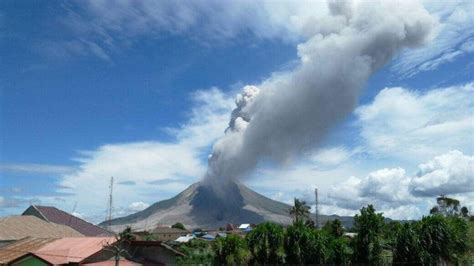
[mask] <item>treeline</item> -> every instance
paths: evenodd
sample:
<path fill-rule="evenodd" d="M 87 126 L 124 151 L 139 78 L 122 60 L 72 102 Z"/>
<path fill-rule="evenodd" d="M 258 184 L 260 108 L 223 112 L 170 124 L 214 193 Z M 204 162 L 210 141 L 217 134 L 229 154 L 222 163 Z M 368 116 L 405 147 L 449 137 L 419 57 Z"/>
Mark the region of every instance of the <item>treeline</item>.
<path fill-rule="evenodd" d="M 280 225 L 268 222 L 260 224 L 244 237 L 231 234 L 224 238 L 220 238 L 212 243 L 201 240 L 194 240 L 180 247 L 181 251 L 188 255 L 178 262 L 182 264 L 238 264 L 242 265 L 249 264 L 335 264 L 339 265 L 354 264 L 415 264 L 424 265 L 465 263 L 469 260 L 465 255 L 469 248 L 468 231 L 469 227 L 468 220 L 460 215 L 445 215 L 439 212 L 433 212 L 419 221 L 415 221 L 402 223 L 393 221 L 386 224 L 382 213 L 377 213 L 372 205 L 362 208 L 359 214 L 354 217 L 354 227 L 351 231 L 356 232 L 350 237 L 344 235 L 345 230 L 339 220 L 330 221 L 321 228 L 316 228 L 309 218 L 309 207 L 301 201 L 295 200 L 295 205 L 290 211 L 294 220 L 293 224 L 285 228 Z"/>

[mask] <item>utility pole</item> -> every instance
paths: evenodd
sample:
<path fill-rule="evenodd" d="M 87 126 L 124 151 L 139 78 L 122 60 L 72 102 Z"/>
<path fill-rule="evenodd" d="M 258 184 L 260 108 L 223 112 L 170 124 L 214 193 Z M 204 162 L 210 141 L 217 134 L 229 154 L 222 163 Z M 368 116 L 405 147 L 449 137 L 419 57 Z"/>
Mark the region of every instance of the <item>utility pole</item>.
<path fill-rule="evenodd" d="M 113 204 L 113 184 L 114 180 L 113 175 L 110 180 L 109 191 L 109 200 L 108 205 L 107 220 L 107 224 L 109 231 L 110 229 L 112 216 Z"/>
<path fill-rule="evenodd" d="M 316 218 L 315 224 L 316 228 L 319 228 L 319 216 L 318 195 L 318 188 L 315 188 L 315 220 Z"/>

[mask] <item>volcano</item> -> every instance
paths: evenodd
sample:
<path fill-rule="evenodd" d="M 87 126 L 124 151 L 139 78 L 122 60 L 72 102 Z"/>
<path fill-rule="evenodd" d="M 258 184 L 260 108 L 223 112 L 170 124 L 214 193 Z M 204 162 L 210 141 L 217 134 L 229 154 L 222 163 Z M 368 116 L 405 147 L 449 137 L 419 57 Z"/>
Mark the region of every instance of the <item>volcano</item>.
<path fill-rule="evenodd" d="M 265 221 L 269 221 L 284 225 L 291 223 L 291 218 L 289 215 L 290 206 L 284 203 L 270 199 L 252 190 L 239 182 L 230 182 L 224 186 L 220 186 L 218 192 L 213 186 L 207 185 L 201 182 L 197 182 L 190 186 L 179 194 L 172 198 L 155 203 L 142 211 L 123 217 L 111 220 L 109 230 L 119 232 L 129 225 L 134 230 L 149 230 L 154 228 L 158 225 L 171 225 L 177 222 L 181 222 L 188 228 L 217 228 L 225 226 L 228 223 L 236 224 L 247 223 L 253 223 L 257 224 Z M 320 216 L 321 223 L 326 221 L 338 218 L 342 220 L 343 224 L 347 224 L 347 219 L 352 217 L 324 216 Z M 109 222 L 102 222 L 100 226 L 107 226 Z"/>

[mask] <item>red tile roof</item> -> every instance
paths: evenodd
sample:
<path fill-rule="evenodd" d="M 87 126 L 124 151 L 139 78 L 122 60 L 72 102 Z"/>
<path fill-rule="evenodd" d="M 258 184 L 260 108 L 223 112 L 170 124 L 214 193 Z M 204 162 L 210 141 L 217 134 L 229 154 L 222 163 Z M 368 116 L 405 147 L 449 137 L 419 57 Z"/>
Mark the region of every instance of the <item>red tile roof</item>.
<path fill-rule="evenodd" d="M 33 205 L 34 208 L 40 212 L 43 217 L 47 220 L 53 223 L 59 224 L 66 225 L 74 229 L 82 234 L 86 236 L 107 236 L 112 235 L 108 231 L 100 227 L 86 221 L 54 207 Z"/>

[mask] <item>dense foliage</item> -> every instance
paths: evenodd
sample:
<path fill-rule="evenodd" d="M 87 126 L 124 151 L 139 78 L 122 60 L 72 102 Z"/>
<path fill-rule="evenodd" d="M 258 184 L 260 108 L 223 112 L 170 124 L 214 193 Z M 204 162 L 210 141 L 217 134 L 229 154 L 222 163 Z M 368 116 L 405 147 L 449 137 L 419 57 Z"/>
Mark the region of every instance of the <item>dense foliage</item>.
<path fill-rule="evenodd" d="M 337 238 L 338 237 L 342 237 L 345 231 L 343 226 L 340 220 L 336 219 L 332 221 L 329 221 L 324 225 L 322 229 L 329 233 L 332 236 Z"/>
<path fill-rule="evenodd" d="M 213 247 L 215 254 L 214 260 L 217 265 L 245 265 L 250 261 L 251 255 L 249 251 L 245 240 L 241 237 L 237 235 L 230 235 L 224 238 L 218 238 L 214 243 Z"/>
<path fill-rule="evenodd" d="M 178 260 L 178 264 L 221 265 L 279 265 L 286 264 L 297 265 L 312 264 L 347 265 L 354 264 L 375 265 L 391 263 L 398 265 L 403 264 L 426 265 L 449 264 L 466 264 L 469 251 L 469 226 L 466 219 L 461 215 L 442 215 L 436 212 L 419 220 L 402 223 L 395 221 L 385 223 L 385 219 L 381 213 L 377 213 L 372 205 L 362 208 L 359 213 L 354 219 L 354 229 L 356 235 L 345 236 L 345 229 L 339 220 L 329 221 L 320 230 L 308 223 L 309 216 L 306 210 L 310 210 L 303 201 L 295 200 L 295 205 L 291 210 L 295 222 L 286 229 L 279 225 L 268 222 L 260 224 L 245 236 L 229 234 L 226 238 L 219 238 L 213 243 L 201 240 L 194 240 L 178 248 L 188 256 Z"/>
<path fill-rule="evenodd" d="M 355 252 L 354 253 L 354 261 L 358 263 L 371 264 L 377 265 L 382 263 L 382 236 L 384 225 L 384 219 L 381 213 L 376 213 L 374 208 L 371 204 L 366 207 L 362 207 L 360 215 L 354 216 L 355 229 L 357 232 L 357 236 L 354 245 Z"/>
<path fill-rule="evenodd" d="M 301 223 L 295 223 L 287 228 L 287 232 L 285 240 L 285 248 L 287 259 L 287 263 L 292 264 L 322 264 L 327 262 L 329 256 L 328 252 L 329 236 L 323 231 L 308 227 Z"/>
<path fill-rule="evenodd" d="M 469 244 L 468 234 L 469 226 L 467 222 L 464 218 L 453 216 L 444 216 L 437 214 L 423 217 L 421 221 L 413 222 L 404 224 L 397 233 L 397 237 L 393 252 L 393 263 L 410 263 L 427 264 L 431 265 L 438 264 L 461 263 L 464 259 L 466 253 L 468 252 Z"/>
<path fill-rule="evenodd" d="M 250 251 L 252 255 L 252 262 L 259 264 L 281 264 L 285 263 L 285 251 L 283 247 L 284 240 L 285 234 L 283 227 L 279 225 L 268 222 L 259 225 L 250 232 L 246 237 L 247 243 Z"/>
<path fill-rule="evenodd" d="M 208 241 L 196 239 L 194 239 L 186 243 L 179 246 L 179 250 L 187 256 L 182 257 L 178 257 L 177 262 L 178 265 L 212 265 L 214 260 L 214 253 L 212 247 Z"/>
<path fill-rule="evenodd" d="M 174 224 L 170 227 L 173 228 L 179 229 L 186 230 L 185 226 L 181 223 L 179 222 Z"/>

